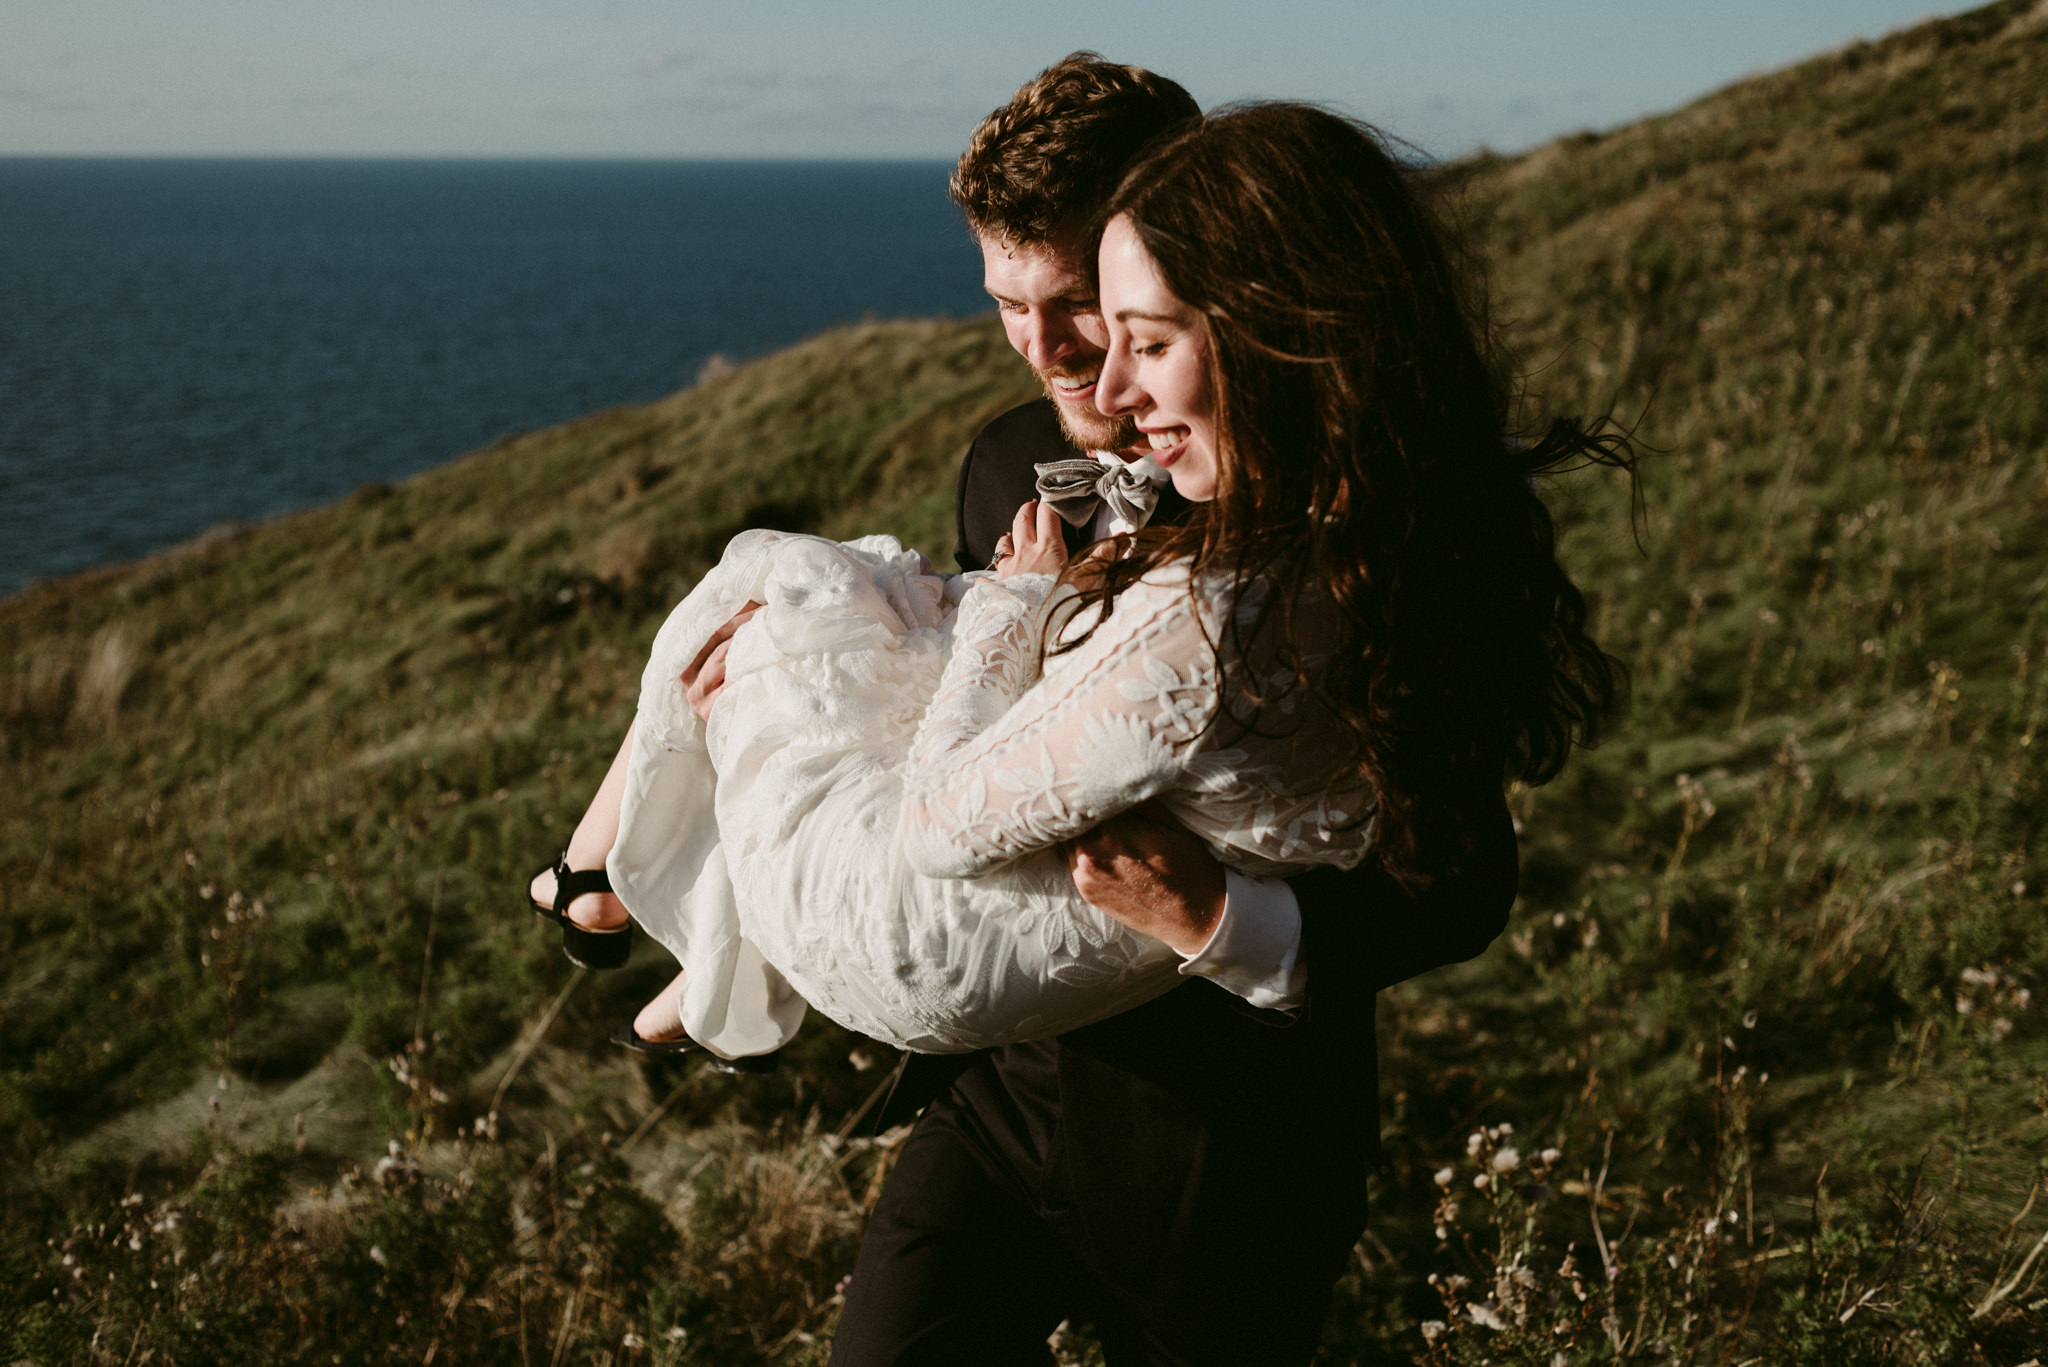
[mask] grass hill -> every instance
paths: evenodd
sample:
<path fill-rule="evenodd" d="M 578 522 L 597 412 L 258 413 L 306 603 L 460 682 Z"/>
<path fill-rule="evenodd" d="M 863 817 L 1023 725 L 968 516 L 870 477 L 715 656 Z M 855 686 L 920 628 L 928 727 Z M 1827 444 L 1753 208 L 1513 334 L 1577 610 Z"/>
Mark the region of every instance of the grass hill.
<path fill-rule="evenodd" d="M 1639 413 L 1649 459 L 1639 549 L 1623 490 L 1590 475 L 1559 482 L 1566 551 L 1636 682 L 1631 715 L 1552 787 L 1519 794 L 1525 892 L 1509 935 L 1483 959 L 1388 993 L 1382 1212 L 1332 1310 L 1326 1360 L 2016 1363 L 2048 1343 L 2048 1042 L 2041 813 L 2048 804 L 2048 385 L 2048 5 L 2011 0 L 1747 82 L 1646 123 L 1448 170 L 1538 411 Z M 572 972 L 519 906 L 522 880 L 562 839 L 628 718 L 642 653 L 665 609 L 734 530 L 762 523 L 842 535 L 886 529 L 944 555 L 953 465 L 978 424 L 1029 392 L 992 322 L 878 324 L 832 333 L 654 404 L 531 434 L 331 508 L 219 533 L 160 557 L 38 586 L 0 606 L 0 1153 L 4 1153 L 0 1340 L 28 1361 L 502 1361 L 800 1362 L 819 1356 L 869 1187 L 888 1159 L 854 1121 L 882 1071 L 861 1041 L 816 1021 L 781 1074 L 754 1080 L 626 1059 L 600 1041 L 667 973 L 654 950 L 611 979 Z"/>

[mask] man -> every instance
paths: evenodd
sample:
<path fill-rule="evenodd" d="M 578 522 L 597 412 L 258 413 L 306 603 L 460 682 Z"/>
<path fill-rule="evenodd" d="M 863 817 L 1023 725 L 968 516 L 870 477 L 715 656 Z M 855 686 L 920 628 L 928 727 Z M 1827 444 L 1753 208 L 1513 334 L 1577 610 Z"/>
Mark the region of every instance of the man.
<path fill-rule="evenodd" d="M 1481 951 L 1501 929 L 1516 885 L 1513 833 L 1503 804 L 1486 829 L 1464 833 L 1464 873 L 1414 895 L 1373 867 L 1266 884 L 1225 874 L 1187 834 L 1138 812 L 1103 827 L 1069 856 L 1077 887 L 1106 912 L 1182 952 L 1189 982 L 1145 1006 L 1062 1037 L 963 1057 L 909 1056 L 882 1118 L 892 1124 L 923 1110 L 871 1217 L 833 1350 L 836 1365 L 1046 1363 L 1046 1337 L 1064 1318 L 1094 1324 L 1111 1363 L 1303 1363 L 1312 1355 L 1331 1286 L 1365 1222 L 1365 1170 L 1378 1149 L 1373 997 L 1379 987 Z M 1041 74 L 979 126 L 953 178 L 953 194 L 974 229 L 1010 341 L 1046 386 L 1046 397 L 997 418 L 972 444 L 958 483 L 959 560 L 965 569 L 988 563 L 1021 502 L 1036 496 L 1037 465 L 1088 460 L 1109 474 L 1102 508 L 1068 513 L 1074 546 L 1147 517 L 1182 515 L 1169 490 L 1151 503 L 1135 433 L 1094 411 L 1092 398 L 1107 344 L 1081 232 L 1145 143 L 1199 110 L 1177 84 L 1079 52 Z"/>

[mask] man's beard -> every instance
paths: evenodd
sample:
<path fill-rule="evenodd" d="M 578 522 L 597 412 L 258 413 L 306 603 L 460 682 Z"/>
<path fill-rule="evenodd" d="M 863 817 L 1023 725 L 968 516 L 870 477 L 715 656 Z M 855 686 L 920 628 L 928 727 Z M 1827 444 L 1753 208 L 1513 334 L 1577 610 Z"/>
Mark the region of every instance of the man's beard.
<path fill-rule="evenodd" d="M 1053 381 L 1055 372 L 1036 371 L 1047 397 L 1051 400 L 1061 428 L 1071 443 L 1084 451 L 1122 452 L 1142 443 L 1133 419 L 1127 416 L 1110 418 L 1089 405 L 1078 405 L 1062 402 L 1056 393 Z M 1060 378 L 1069 378 L 1062 371 Z"/>

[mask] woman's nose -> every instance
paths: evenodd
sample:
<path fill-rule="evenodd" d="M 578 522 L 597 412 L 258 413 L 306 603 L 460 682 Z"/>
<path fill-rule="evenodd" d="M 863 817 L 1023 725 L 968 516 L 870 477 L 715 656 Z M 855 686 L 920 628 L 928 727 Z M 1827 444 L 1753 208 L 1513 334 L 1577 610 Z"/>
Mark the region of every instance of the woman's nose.
<path fill-rule="evenodd" d="M 1134 368 L 1127 348 L 1112 345 L 1105 358 L 1096 386 L 1095 405 L 1105 416 L 1119 416 L 1136 411 L 1141 393 L 1134 381 Z"/>

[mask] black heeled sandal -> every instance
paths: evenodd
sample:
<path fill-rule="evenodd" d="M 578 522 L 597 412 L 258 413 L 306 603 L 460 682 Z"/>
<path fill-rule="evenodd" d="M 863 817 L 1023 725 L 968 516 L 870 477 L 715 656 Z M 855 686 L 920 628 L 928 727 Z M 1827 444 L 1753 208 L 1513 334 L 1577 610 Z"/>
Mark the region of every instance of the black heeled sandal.
<path fill-rule="evenodd" d="M 633 925 L 630 919 L 616 929 L 594 930 L 577 925 L 566 914 L 567 907 L 584 894 L 613 891 L 605 868 L 570 870 L 565 854 L 551 864 L 535 872 L 534 877 L 551 869 L 556 881 L 553 905 L 534 900 L 529 892 L 529 902 L 536 914 L 561 926 L 564 955 L 579 966 L 601 970 L 617 969 L 627 963 L 631 950 Z"/>
<path fill-rule="evenodd" d="M 630 1023 L 611 1035 L 611 1042 L 632 1051 L 653 1057 L 677 1057 L 702 1052 L 707 1067 L 714 1071 L 730 1075 L 762 1075 L 774 1072 L 779 1068 L 779 1051 L 763 1055 L 729 1059 L 710 1053 L 702 1044 L 686 1035 L 664 1040 L 651 1040 L 638 1035 Z"/>

